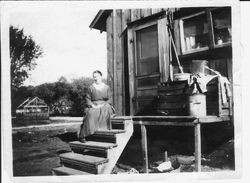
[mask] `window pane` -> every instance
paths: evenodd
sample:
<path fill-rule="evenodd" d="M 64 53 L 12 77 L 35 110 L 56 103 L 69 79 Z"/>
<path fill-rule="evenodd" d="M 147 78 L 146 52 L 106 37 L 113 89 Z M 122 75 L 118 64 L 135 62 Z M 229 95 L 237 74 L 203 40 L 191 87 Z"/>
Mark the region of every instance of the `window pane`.
<path fill-rule="evenodd" d="M 185 46 L 185 50 L 183 51 L 188 51 L 190 50 L 197 49 L 208 46 L 208 25 L 206 15 L 204 12 L 203 14 L 183 20 L 184 38 Z"/>
<path fill-rule="evenodd" d="M 137 75 L 144 75 L 151 74 L 159 72 L 158 45 L 158 41 L 157 26 L 155 25 L 140 30 L 136 32 L 136 38 L 137 58 Z"/>
<path fill-rule="evenodd" d="M 159 72 L 158 59 L 158 57 L 156 58 L 149 59 L 145 61 L 141 60 L 140 61 L 138 64 L 138 74 L 140 75 L 144 75 L 151 74 Z"/>
<path fill-rule="evenodd" d="M 140 54 L 141 58 L 145 58 L 158 56 L 158 43 L 157 28 L 156 26 L 153 26 L 146 28 L 139 31 L 136 33 L 138 34 L 140 39 L 139 42 L 141 42 L 141 50 Z"/>
<path fill-rule="evenodd" d="M 215 44 L 219 45 L 224 43 L 231 42 L 231 8 L 229 7 L 225 8 L 222 8 L 216 9 L 212 11 L 212 15 L 213 23 Z"/>

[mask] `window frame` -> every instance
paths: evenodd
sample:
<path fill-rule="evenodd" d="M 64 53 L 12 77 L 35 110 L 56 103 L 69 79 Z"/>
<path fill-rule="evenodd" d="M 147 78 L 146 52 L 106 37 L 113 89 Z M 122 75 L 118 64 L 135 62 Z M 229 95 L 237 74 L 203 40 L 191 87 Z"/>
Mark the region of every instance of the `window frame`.
<path fill-rule="evenodd" d="M 185 20 L 199 16 L 204 14 L 206 17 L 207 20 L 206 12 L 205 10 L 188 16 L 183 17 L 179 19 L 179 23 L 180 39 L 181 49 L 181 53 L 184 55 L 197 52 L 202 51 L 208 50 L 209 48 L 209 42 L 210 42 L 208 39 L 208 45 L 204 47 L 200 48 L 198 48 L 190 50 L 186 50 L 185 42 L 184 29 L 184 20 Z M 208 27 L 208 35 L 210 31 L 209 29 L 209 25 Z M 209 24 L 209 21 L 206 22 Z"/>
<path fill-rule="evenodd" d="M 137 80 L 155 77 L 160 77 L 161 80 L 161 68 L 159 56 L 159 43 L 157 44 L 158 48 L 158 57 L 157 55 L 158 61 L 159 71 L 151 74 L 144 74 L 138 75 L 138 65 L 137 61 L 138 57 L 137 46 L 137 37 L 136 35 L 137 31 L 153 26 L 156 26 L 157 30 L 157 43 L 158 41 L 159 32 L 158 29 L 158 22 L 156 21 L 152 21 L 141 25 L 136 26 L 133 30 L 134 49 L 134 56 L 135 60 L 134 65 L 135 63 L 135 68 L 134 73 L 135 71 L 135 76 L 136 82 L 135 82 L 137 90 L 141 90 L 156 89 L 157 87 L 158 86 L 154 86 L 138 87 L 138 85 Z"/>
<path fill-rule="evenodd" d="M 180 44 L 180 55 L 184 55 L 182 56 L 193 54 L 198 52 L 209 51 L 210 49 L 214 49 L 223 47 L 227 47 L 232 45 L 232 40 L 228 42 L 223 43 L 219 45 L 215 43 L 214 35 L 215 33 L 214 34 L 212 11 L 215 10 L 223 8 L 226 8 L 224 7 L 210 7 L 212 8 L 207 8 L 197 13 L 196 13 L 186 16 L 176 19 L 178 21 L 179 27 L 179 35 L 178 39 L 176 39 Z M 193 49 L 188 51 L 185 51 L 186 48 L 185 47 L 184 32 L 183 21 L 184 20 L 195 17 L 196 16 L 203 15 L 201 14 L 205 14 L 208 25 L 208 46 L 200 48 Z"/>

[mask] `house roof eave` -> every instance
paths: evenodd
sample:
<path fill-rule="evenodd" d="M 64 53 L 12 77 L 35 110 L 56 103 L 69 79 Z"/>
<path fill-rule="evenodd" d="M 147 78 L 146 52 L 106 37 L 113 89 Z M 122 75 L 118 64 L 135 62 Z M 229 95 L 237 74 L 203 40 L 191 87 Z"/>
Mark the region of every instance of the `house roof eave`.
<path fill-rule="evenodd" d="M 95 17 L 92 21 L 90 25 L 88 26 L 92 29 L 96 29 L 102 31 L 100 32 L 106 31 L 106 20 L 111 13 L 113 11 L 110 9 L 108 10 L 99 10 L 99 11 Z"/>

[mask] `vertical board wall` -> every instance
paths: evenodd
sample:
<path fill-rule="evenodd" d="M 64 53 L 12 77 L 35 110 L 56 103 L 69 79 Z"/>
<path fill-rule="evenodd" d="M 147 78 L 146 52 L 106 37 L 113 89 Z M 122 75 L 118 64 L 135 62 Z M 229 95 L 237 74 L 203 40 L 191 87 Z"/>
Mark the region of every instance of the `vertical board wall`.
<path fill-rule="evenodd" d="M 117 115 L 125 115 L 125 98 L 124 91 L 125 93 L 124 83 L 125 79 L 129 79 L 124 77 L 124 65 L 123 34 L 126 34 L 127 23 L 138 20 L 145 17 L 158 13 L 166 9 L 129 9 L 127 10 L 113 10 L 109 17 L 108 17 L 106 21 L 107 41 L 107 72 L 108 70 L 107 79 L 108 84 L 111 88 L 111 91 L 113 91 L 113 104 Z M 128 56 L 131 56 L 128 52 Z M 132 72 L 128 74 L 133 74 Z M 131 96 L 130 94 L 130 98 L 132 98 Z M 130 93 L 131 95 L 131 88 Z M 128 66 L 131 67 L 131 65 Z"/>

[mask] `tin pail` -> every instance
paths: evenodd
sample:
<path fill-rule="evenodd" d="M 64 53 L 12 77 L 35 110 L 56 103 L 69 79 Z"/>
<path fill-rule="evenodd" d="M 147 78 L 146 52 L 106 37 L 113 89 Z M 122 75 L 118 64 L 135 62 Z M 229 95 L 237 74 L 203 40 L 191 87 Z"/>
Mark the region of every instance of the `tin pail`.
<path fill-rule="evenodd" d="M 205 116 L 206 116 L 206 96 L 203 94 L 193 94 L 195 95 L 190 95 L 188 101 L 188 105 L 189 115 L 192 116 L 198 117 Z"/>
<path fill-rule="evenodd" d="M 192 60 L 191 69 L 191 73 L 194 74 L 198 74 L 200 73 L 205 74 L 205 68 L 208 62 L 205 60 Z"/>

